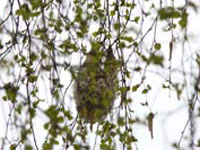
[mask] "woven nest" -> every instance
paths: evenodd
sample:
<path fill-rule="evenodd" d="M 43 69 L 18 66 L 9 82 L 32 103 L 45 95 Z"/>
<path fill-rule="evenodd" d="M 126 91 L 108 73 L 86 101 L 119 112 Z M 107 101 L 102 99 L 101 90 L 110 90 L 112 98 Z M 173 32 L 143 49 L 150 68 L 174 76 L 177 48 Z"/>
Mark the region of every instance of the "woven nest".
<path fill-rule="evenodd" d="M 113 53 L 105 55 L 104 55 L 100 52 L 95 52 L 91 51 L 86 57 L 86 60 L 80 68 L 76 79 L 75 80 L 74 93 L 74 97 L 76 101 L 77 109 L 80 118 L 87 122 L 92 123 L 94 123 L 100 121 L 105 118 L 110 111 L 116 98 L 116 94 L 118 86 L 118 77 L 117 79 L 119 65 L 113 54 Z"/>

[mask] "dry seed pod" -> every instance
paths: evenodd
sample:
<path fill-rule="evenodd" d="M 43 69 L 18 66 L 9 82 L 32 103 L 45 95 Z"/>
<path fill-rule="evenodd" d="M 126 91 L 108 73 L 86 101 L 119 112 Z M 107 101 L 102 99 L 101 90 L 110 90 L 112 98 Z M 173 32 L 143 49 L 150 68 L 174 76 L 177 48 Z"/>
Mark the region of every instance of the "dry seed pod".
<path fill-rule="evenodd" d="M 74 97 L 76 101 L 77 109 L 80 118 L 86 121 L 86 122 L 93 123 L 100 121 L 106 117 L 106 116 L 110 111 L 115 99 L 116 99 L 116 95 L 118 84 L 118 77 L 117 79 L 118 71 L 118 62 L 114 56 L 112 52 L 112 51 L 102 55 L 102 52 L 95 51 L 91 51 L 86 57 L 86 59 L 84 63 L 80 68 L 77 78 L 75 80 L 74 93 Z"/>

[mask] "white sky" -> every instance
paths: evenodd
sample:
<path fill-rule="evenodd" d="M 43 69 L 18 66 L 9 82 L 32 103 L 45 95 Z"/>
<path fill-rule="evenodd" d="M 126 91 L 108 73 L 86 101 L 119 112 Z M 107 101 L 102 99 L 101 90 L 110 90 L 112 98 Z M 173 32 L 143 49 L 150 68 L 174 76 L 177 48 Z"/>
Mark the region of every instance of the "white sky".
<path fill-rule="evenodd" d="M 187 105 L 187 101 L 183 100 L 177 101 L 176 94 L 167 90 L 160 89 L 164 80 L 153 73 L 147 72 L 147 76 L 148 78 L 146 82 L 152 86 L 152 91 L 146 96 L 136 93 L 130 93 L 129 95 L 134 101 L 132 108 L 135 112 L 134 116 L 143 117 L 148 114 L 150 110 L 140 105 L 141 101 L 142 102 L 148 101 L 150 108 L 156 115 L 154 121 L 154 139 L 152 140 L 149 132 L 147 126 L 135 125 L 134 129 L 134 135 L 138 140 L 137 145 L 139 150 L 149 150 L 153 149 L 162 150 L 170 150 L 172 149 L 170 145 L 173 142 L 177 142 L 180 138 L 185 125 L 188 119 Z M 200 26 L 200 22 L 199 18 L 200 14 L 196 14 L 192 11 L 189 12 L 189 18 L 188 33 L 194 37 L 190 41 L 190 49 L 194 51 L 194 52 L 198 52 L 199 48 L 200 38 L 200 32 L 199 28 Z M 7 120 L 9 112 L 9 106 L 7 102 L 0 100 L 0 126 L 1 124 L 0 133 L 0 138 L 4 137 L 5 131 L 5 120 Z M 46 118 L 43 114 L 38 114 L 39 117 L 34 120 L 36 135 L 38 144 L 41 145 L 44 141 L 44 136 L 46 135 L 41 129 Z M 161 43 L 162 47 L 161 51 L 167 58 L 169 53 L 168 45 L 170 37 L 168 33 L 160 32 L 162 30 L 158 30 L 157 37 L 157 41 Z M 182 52 L 180 44 L 178 42 L 173 53 L 172 64 L 172 68 L 181 67 L 181 56 Z M 152 71 L 158 71 L 166 77 L 169 72 L 162 72 L 163 70 L 155 68 L 151 68 Z M 197 128 L 200 124 L 200 120 L 198 118 L 196 121 L 196 127 L 197 131 L 196 137 L 200 139 L 200 135 Z M 4 1 L 2 1 L 0 7 L 0 17 L 4 16 L 2 11 L 4 6 Z M 172 73 L 172 81 L 179 80 L 179 77 Z M 69 101 L 72 106 L 71 108 L 75 108 L 74 101 Z M 164 23 L 158 23 L 158 28 L 162 28 Z M 175 36 L 178 37 L 183 33 L 175 32 Z M 137 76 L 134 76 L 133 83 L 137 82 Z M 144 28 L 150 26 L 149 22 L 146 22 Z M 65 78 L 63 82 L 69 82 L 70 80 Z M 91 142 L 93 138 L 94 140 L 94 135 L 89 138 Z M 66 76 L 67 72 L 63 72 L 62 76 Z M 39 94 L 46 96 L 46 94 L 42 92 Z M 70 99 L 71 93 L 69 92 L 68 98 Z M 151 41 L 151 37 L 146 39 Z M 185 144 L 183 139 L 183 143 L 181 145 Z M 189 49 L 187 49 L 188 54 Z M 189 69 L 189 65 L 187 68 Z M 1 146 L 1 139 L 0 144 Z M 199 106 L 199 104 L 196 105 Z"/>

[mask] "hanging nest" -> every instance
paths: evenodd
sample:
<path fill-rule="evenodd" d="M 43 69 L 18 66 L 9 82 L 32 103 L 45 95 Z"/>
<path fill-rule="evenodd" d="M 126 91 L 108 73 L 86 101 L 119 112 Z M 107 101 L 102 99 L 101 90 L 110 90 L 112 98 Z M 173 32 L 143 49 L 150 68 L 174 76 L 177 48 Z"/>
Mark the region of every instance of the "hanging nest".
<path fill-rule="evenodd" d="M 77 109 L 80 119 L 82 119 L 87 122 L 92 123 L 94 123 L 100 121 L 105 118 L 110 111 L 116 98 L 116 95 L 118 87 L 118 80 L 117 76 L 119 71 L 119 63 L 114 56 L 112 50 L 107 52 L 97 51 L 92 50 L 86 55 L 86 59 L 82 66 L 80 68 L 77 76 L 75 80 L 74 93 L 74 97 L 76 101 Z"/>

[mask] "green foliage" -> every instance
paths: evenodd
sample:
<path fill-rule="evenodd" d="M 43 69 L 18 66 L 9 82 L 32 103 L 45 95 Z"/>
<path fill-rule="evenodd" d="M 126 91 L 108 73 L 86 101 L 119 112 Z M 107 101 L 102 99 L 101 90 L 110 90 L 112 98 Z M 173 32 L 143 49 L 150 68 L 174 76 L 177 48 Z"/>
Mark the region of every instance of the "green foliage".
<path fill-rule="evenodd" d="M 193 55 L 194 50 L 187 51 L 186 45 L 192 41 L 188 30 L 191 11 L 198 13 L 199 6 L 194 2 L 187 1 L 184 5 L 177 6 L 173 0 L 168 4 L 163 3 L 158 6 L 155 2 L 147 0 L 142 2 L 121 0 L 122 1 L 97 0 L 93 1 L 81 0 L 66 1 L 62 0 L 31 0 L 27 1 L 8 1 L 4 12 L 8 12 L 5 18 L 0 17 L 0 72 L 0 88 L 4 102 L 10 112 L 6 122 L 8 126 L 2 149 L 16 150 L 21 149 L 30 150 L 37 149 L 50 150 L 62 148 L 80 150 L 90 150 L 92 145 L 95 149 L 108 150 L 115 150 L 119 146 L 127 150 L 136 149 L 138 139 L 135 135 L 135 125 L 145 125 L 149 130 L 152 138 L 159 131 L 153 130 L 154 120 L 159 119 L 152 111 L 152 95 L 156 90 L 158 81 L 162 86 L 161 90 L 168 90 L 173 99 L 184 100 L 200 92 L 199 81 L 200 55 L 198 51 Z M 146 118 L 138 117 L 135 108 L 137 102 L 150 111 Z M 196 115 L 195 107 L 190 104 L 189 109 L 193 109 L 194 116 L 200 116 L 200 107 Z M 178 61 L 182 56 L 180 65 L 176 69 L 173 62 Z M 181 150 L 179 143 L 174 142 L 173 147 Z M 39 145 L 38 138 L 39 133 L 44 142 Z M 95 134 L 95 143 L 89 138 L 91 134 Z M 155 79 L 151 79 L 150 74 L 156 74 Z M 185 68 L 190 61 L 191 69 Z M 38 117 L 42 123 L 37 124 Z M 170 36 L 162 37 L 169 33 L 163 32 L 169 32 Z M 199 139 L 196 145 L 200 147 Z M 37 132 L 38 126 L 42 129 Z M 185 59 L 186 54 L 191 54 Z M 13 130 L 15 135 L 11 137 Z M 182 51 L 178 50 L 182 46 Z M 142 102 L 144 98 L 147 102 Z"/>
<path fill-rule="evenodd" d="M 197 143 L 198 143 L 197 146 L 198 147 L 200 147 L 200 138 Z"/>
<path fill-rule="evenodd" d="M 158 11 L 159 15 L 161 20 L 170 19 L 172 19 L 179 18 L 181 15 L 179 10 L 172 7 L 165 7 L 167 8 L 163 8 Z"/>
<path fill-rule="evenodd" d="M 16 148 L 15 144 L 13 144 L 10 146 L 10 150 L 16 150 Z"/>
<path fill-rule="evenodd" d="M 12 83 L 8 83 L 4 85 L 5 93 L 6 91 L 6 96 L 3 97 L 3 100 L 9 100 L 13 103 L 17 102 L 16 101 L 17 93 L 19 89 L 19 87 L 18 86 L 14 86 L 14 84 Z"/>
<path fill-rule="evenodd" d="M 23 19 L 27 20 L 33 17 L 36 17 L 40 15 L 42 13 L 40 11 L 34 12 L 32 12 L 27 4 L 23 4 L 23 6 L 22 4 L 18 10 L 16 10 L 16 15 L 24 17 L 23 18 Z"/>
<path fill-rule="evenodd" d="M 159 43 L 155 43 L 154 47 L 156 50 L 160 50 L 161 48 L 161 44 Z"/>
<path fill-rule="evenodd" d="M 148 87 L 142 90 L 142 94 L 146 94 L 152 89 L 150 85 L 149 84 L 146 86 Z"/>
<path fill-rule="evenodd" d="M 30 2 L 32 9 L 32 10 L 36 10 L 42 6 L 43 5 L 44 5 L 41 0 L 31 0 L 28 2 Z"/>
<path fill-rule="evenodd" d="M 133 86 L 132 89 L 133 92 L 137 91 L 140 85 L 138 84 L 137 84 Z"/>
<path fill-rule="evenodd" d="M 130 43 L 134 40 L 133 39 L 131 36 L 121 36 L 120 39 L 124 40 Z"/>
<path fill-rule="evenodd" d="M 149 63 L 154 63 L 152 64 L 163 66 L 164 57 L 161 55 L 156 55 L 153 53 L 151 53 L 150 58 L 148 60 Z"/>
<path fill-rule="evenodd" d="M 25 150 L 33 150 L 33 147 L 30 145 L 26 145 L 25 148 Z"/>

